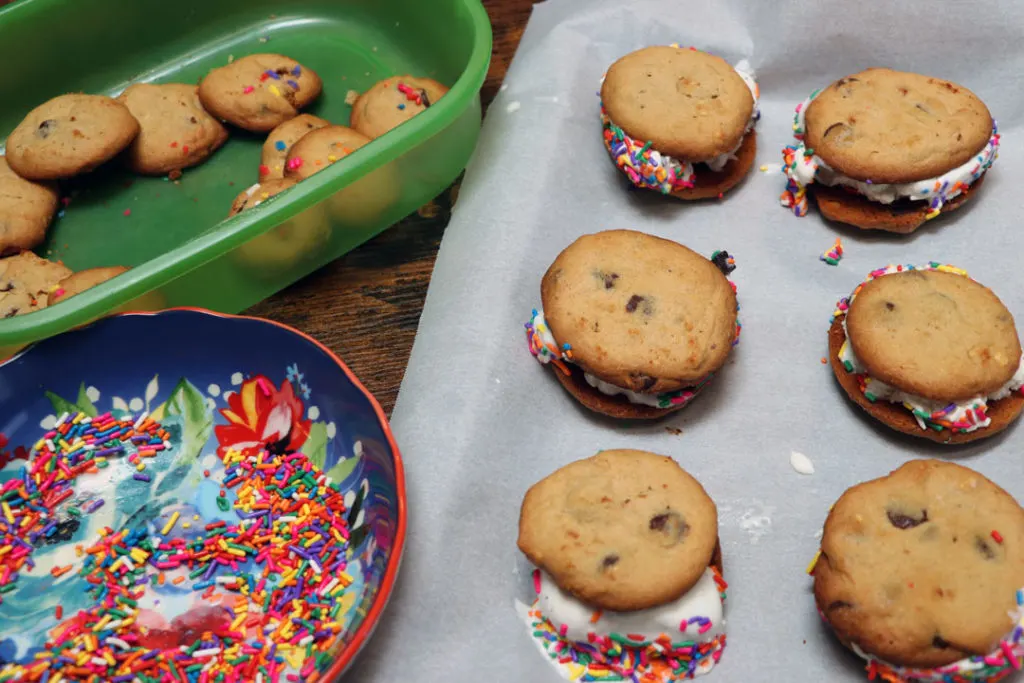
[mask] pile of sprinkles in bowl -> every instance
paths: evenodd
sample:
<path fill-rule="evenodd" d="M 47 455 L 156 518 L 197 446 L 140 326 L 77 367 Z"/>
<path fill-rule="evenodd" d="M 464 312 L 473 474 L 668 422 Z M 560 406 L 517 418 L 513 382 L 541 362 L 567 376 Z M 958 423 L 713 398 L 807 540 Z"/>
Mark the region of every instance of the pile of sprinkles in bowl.
<path fill-rule="evenodd" d="M 76 571 L 93 605 L 72 615 L 56 607 L 57 626 L 50 631 L 45 647 L 30 663 L 9 663 L 0 667 L 0 682 L 57 683 L 64 681 L 96 683 L 270 683 L 318 680 L 343 629 L 341 595 L 354 579 L 345 572 L 348 534 L 343 493 L 302 453 L 277 454 L 260 448 L 244 451 L 228 450 L 219 456 L 226 467 L 217 507 L 234 510 L 241 522 L 212 521 L 195 538 L 167 538 L 180 519 L 174 512 L 157 535 L 146 528 L 101 529 L 99 538 L 87 547 L 75 547 L 81 563 Z M 147 416 L 116 418 L 108 414 L 92 418 L 80 413 L 62 416 L 55 427 L 36 444 L 20 473 L 0 488 L 0 594 L 16 590 L 18 573 L 33 570 L 32 551 L 41 537 L 58 533 L 58 508 L 72 496 L 75 479 L 108 466 L 108 457 L 125 457 L 143 474 L 146 459 L 169 447 L 163 427 Z M 185 583 L 205 599 L 221 592 L 224 618 L 189 642 L 171 647 L 150 646 L 148 628 L 136 622 L 147 583 L 163 583 L 175 569 L 174 585 Z M 61 507 L 59 516 L 73 518 L 96 511 L 104 502 L 97 498 L 81 509 Z M 55 577 L 74 570 L 71 565 L 53 568 Z"/>

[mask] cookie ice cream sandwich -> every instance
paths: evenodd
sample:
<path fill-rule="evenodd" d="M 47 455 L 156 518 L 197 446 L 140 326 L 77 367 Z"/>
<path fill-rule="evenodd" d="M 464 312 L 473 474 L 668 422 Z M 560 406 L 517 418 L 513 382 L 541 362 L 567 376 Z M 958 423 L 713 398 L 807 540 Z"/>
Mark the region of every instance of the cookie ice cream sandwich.
<path fill-rule="evenodd" d="M 568 681 L 631 680 L 664 683 L 687 680 L 710 671 L 720 660 L 726 643 L 724 608 L 727 585 L 723 579 L 716 506 L 699 483 L 670 458 L 636 450 L 609 450 L 563 467 L 530 488 L 522 504 L 517 545 L 537 568 L 533 574 L 536 601 L 523 611 L 532 639 Z"/>
<path fill-rule="evenodd" d="M 783 171 L 789 180 L 780 202 L 800 217 L 808 212 L 808 196 L 813 196 L 823 217 L 861 228 L 909 234 L 930 219 L 960 207 L 980 185 L 996 157 L 1000 141 L 997 126 L 985 104 L 967 88 L 944 80 L 876 67 L 841 79 L 816 92 L 797 107 L 793 125 L 795 143 L 783 150 Z"/>
<path fill-rule="evenodd" d="M 604 144 L 615 164 L 635 186 L 688 200 L 718 197 L 739 183 L 751 169 L 756 153 L 755 125 L 760 115 L 758 104 L 759 89 L 752 70 L 745 59 L 733 67 L 721 58 L 695 49 L 675 46 L 654 46 L 625 55 L 609 67 L 601 87 L 601 111 Z"/>
<path fill-rule="evenodd" d="M 525 327 L 530 351 L 541 364 L 552 366 L 560 383 L 585 407 L 608 416 L 637 419 L 658 418 L 686 406 L 725 363 L 740 334 L 735 288 L 725 275 L 735 267 L 727 251 L 716 252 L 710 260 L 677 243 L 635 231 L 613 230 L 581 237 L 562 252 L 546 272 L 541 285 L 542 309 L 535 309 Z"/>
<path fill-rule="evenodd" d="M 939 460 L 914 460 L 884 477 L 854 486 L 841 496 L 825 520 L 820 552 L 811 565 L 817 611 L 841 642 L 866 661 L 867 679 L 889 683 L 987 683 L 1001 680 L 1020 668 L 1024 645 L 1024 511 L 1012 496 L 980 474 L 962 466 Z"/>
<path fill-rule="evenodd" d="M 992 291 L 973 280 L 961 269 L 933 262 L 921 266 L 893 265 L 873 271 L 849 296 L 838 303 L 829 332 L 831 367 L 849 397 L 874 417 L 897 431 L 945 443 L 963 443 L 990 436 L 1008 427 L 1024 410 L 1022 351 L 1012 315 Z"/>

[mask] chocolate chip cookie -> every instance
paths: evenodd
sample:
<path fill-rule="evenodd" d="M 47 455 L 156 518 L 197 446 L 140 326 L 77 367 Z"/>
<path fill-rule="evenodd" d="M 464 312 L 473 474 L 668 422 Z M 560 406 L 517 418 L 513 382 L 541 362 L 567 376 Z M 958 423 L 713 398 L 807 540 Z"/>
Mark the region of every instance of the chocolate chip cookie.
<path fill-rule="evenodd" d="M 372 139 L 379 137 L 424 111 L 442 98 L 449 91 L 446 86 L 430 78 L 415 77 L 406 75 L 393 77 L 380 81 L 358 97 L 353 106 L 350 119 L 351 128 Z"/>
<path fill-rule="evenodd" d="M 290 58 L 279 54 L 257 54 L 244 57 L 210 72 L 199 84 L 199 96 L 204 108 L 216 117 L 240 128 L 255 132 L 267 132 L 295 116 L 318 97 L 322 88 L 321 79 L 314 71 Z"/>
<path fill-rule="evenodd" d="M 1013 613 L 1019 613 L 1018 592 L 1024 584 L 1024 512 L 1012 496 L 980 474 L 962 466 L 938 460 L 914 460 L 885 477 L 854 486 L 841 496 L 825 520 L 819 560 L 813 565 L 814 595 L 820 613 L 842 642 L 866 658 L 879 661 L 890 668 L 932 669 L 954 664 L 971 657 L 1001 656 L 1000 642 L 1014 630 Z M 996 663 L 968 662 L 975 669 Z M 912 680 L 955 680 L 942 678 L 916 678 Z"/>
<path fill-rule="evenodd" d="M 345 157 L 369 142 L 370 138 L 348 127 L 331 125 L 309 132 L 291 146 L 286 158 L 284 175 L 301 180 L 309 177 Z"/>
<path fill-rule="evenodd" d="M 48 305 L 48 296 L 61 280 L 71 275 L 71 271 L 62 264 L 49 261 L 28 251 L 0 259 L 0 319 L 31 313 L 44 308 Z"/>
<path fill-rule="evenodd" d="M 81 293 L 128 271 L 128 268 L 121 266 L 91 268 L 76 272 L 64 278 L 58 283 L 57 287 L 50 292 L 46 302 L 51 306 L 63 300 Z"/>
<path fill-rule="evenodd" d="M 248 241 L 236 249 L 235 256 L 247 266 L 255 267 L 256 273 L 262 276 L 276 276 L 282 271 L 319 252 L 331 238 L 331 228 L 325 203 L 318 203 L 271 230 Z M 250 187 L 238 196 L 232 206 L 229 216 L 233 216 L 241 212 L 258 206 L 268 199 L 298 184 L 296 179 L 289 177 L 268 180 Z"/>
<path fill-rule="evenodd" d="M 753 130 L 759 117 L 758 100 L 759 90 L 749 65 L 744 61 L 733 67 L 719 57 L 695 49 L 672 46 L 656 46 L 642 49 L 622 57 L 609 67 L 601 88 L 601 113 L 605 146 L 616 165 L 634 185 L 684 199 L 700 199 L 719 196 L 736 185 L 749 172 L 756 154 L 756 135 Z"/>
<path fill-rule="evenodd" d="M 72 177 L 91 170 L 114 157 L 126 148 L 140 132 L 139 123 L 122 103 L 109 97 L 83 94 L 65 94 L 57 97 L 33 109 L 8 137 L 6 144 L 6 154 L 9 165 L 19 176 L 32 180 L 52 180 Z"/>
<path fill-rule="evenodd" d="M 528 344 L 537 361 L 553 366 L 562 385 L 588 408 L 614 417 L 656 418 L 687 405 L 724 364 L 739 335 L 735 289 L 722 271 L 734 267 L 726 251 L 717 253 L 714 262 L 674 242 L 629 230 L 615 230 L 584 236 L 565 249 L 545 273 L 541 286 L 542 311 L 535 311 L 527 325 Z"/>
<path fill-rule="evenodd" d="M 844 78 L 813 94 L 797 107 L 793 126 L 796 142 L 784 150 L 784 170 L 789 180 L 781 202 L 799 215 L 807 214 L 807 196 L 815 196 L 823 216 L 861 228 L 910 233 L 929 219 L 960 207 L 977 188 L 998 154 L 1000 136 L 987 106 L 966 87 L 937 78 L 876 67 Z"/>
<path fill-rule="evenodd" d="M 878 269 L 847 298 L 840 301 L 829 334 L 831 366 L 842 387 L 854 401 L 886 425 L 905 433 L 948 443 L 963 443 L 999 433 L 1017 419 L 1024 410 L 1022 352 L 1013 317 L 992 291 L 968 277 L 964 271 L 948 265 L 929 263 L 921 266 L 899 265 Z"/>
<path fill-rule="evenodd" d="M 552 576 L 561 588 L 596 608 L 622 611 L 643 609 L 667 603 L 683 595 L 697 582 L 711 563 L 718 539 L 717 507 L 700 484 L 670 458 L 636 450 L 609 450 L 561 468 L 529 489 L 521 507 L 518 547 L 532 562 Z"/>
<path fill-rule="evenodd" d="M 204 109 L 199 99 L 196 86 L 176 83 L 158 84 L 139 83 L 129 86 L 118 98 L 139 122 L 141 130 L 126 154 L 128 165 L 140 174 L 159 175 L 193 166 L 203 162 L 227 140 L 228 130 Z"/>
<path fill-rule="evenodd" d="M 331 125 L 328 121 L 309 114 L 301 114 L 281 124 L 271 131 L 263 146 L 259 176 L 261 182 L 283 177 L 288 154 L 292 146 L 299 140 L 308 133 Z"/>
<path fill-rule="evenodd" d="M 0 255 L 10 252 L 33 248 L 43 241 L 47 230 L 58 208 L 59 196 L 56 185 L 51 182 L 35 182 L 24 179 L 11 170 L 4 156 L 0 155 Z"/>

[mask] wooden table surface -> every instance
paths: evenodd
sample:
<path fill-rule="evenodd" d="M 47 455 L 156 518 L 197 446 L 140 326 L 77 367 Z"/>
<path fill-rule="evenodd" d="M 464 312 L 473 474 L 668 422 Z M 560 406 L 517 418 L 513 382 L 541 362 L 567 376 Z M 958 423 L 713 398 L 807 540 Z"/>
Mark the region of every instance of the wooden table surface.
<path fill-rule="evenodd" d="M 269 299 L 250 309 L 245 313 L 278 321 L 310 334 L 337 353 L 375 396 L 390 416 L 407 364 L 439 245 L 450 216 L 451 205 L 458 188 L 458 183 L 434 201 L 367 243 Z M 481 94 L 485 109 L 495 96 L 518 45 L 535 0 L 483 0 L 493 25 L 494 43 L 490 68 Z"/>

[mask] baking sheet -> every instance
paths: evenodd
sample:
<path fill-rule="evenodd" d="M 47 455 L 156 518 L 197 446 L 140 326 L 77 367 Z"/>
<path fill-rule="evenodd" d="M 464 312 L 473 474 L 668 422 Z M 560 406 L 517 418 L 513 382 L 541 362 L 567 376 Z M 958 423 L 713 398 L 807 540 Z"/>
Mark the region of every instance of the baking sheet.
<path fill-rule="evenodd" d="M 346 681 L 475 681 L 553 683 L 562 679 L 537 651 L 513 605 L 531 599 L 528 565 L 515 548 L 519 507 L 527 487 L 563 464 L 607 448 L 636 447 L 672 456 L 701 481 L 718 504 L 729 600 L 726 605 L 729 639 L 725 655 L 708 680 L 718 683 L 864 680 L 861 661 L 838 646 L 818 621 L 806 572 L 830 504 L 850 485 L 885 474 L 911 457 L 946 456 L 979 470 L 1020 498 L 1024 493 L 1021 427 L 973 446 L 952 448 L 900 436 L 869 419 L 845 397 L 825 364 L 826 332 L 834 304 L 877 266 L 933 259 L 954 263 L 996 290 L 1011 311 L 1024 322 L 1024 278 L 1019 267 L 1021 194 L 1013 180 L 1024 177 L 1024 95 L 1019 74 L 1024 73 L 1024 3 L 836 2 L 550 0 L 536 7 L 501 94 L 495 99 L 440 252 L 392 424 L 406 461 L 410 517 L 408 543 L 397 591 L 375 635 Z M 601 145 L 597 90 L 604 69 L 619 56 L 642 46 L 675 43 L 696 45 L 734 61 L 747 57 L 759 73 L 763 116 L 758 126 L 758 164 L 779 163 L 781 148 L 790 141 L 793 107 L 817 87 L 872 65 L 942 76 L 968 86 L 986 101 L 1004 133 L 1001 155 L 976 198 L 963 209 L 906 237 L 866 234 L 825 223 L 815 211 L 800 220 L 778 205 L 783 176 L 755 172 L 722 202 L 683 203 L 649 193 L 628 192 Z M 539 302 L 539 279 L 558 252 L 582 233 L 629 227 L 678 241 L 706 255 L 723 248 L 735 256 L 743 335 L 727 367 L 691 406 L 665 421 L 635 427 L 595 417 L 577 405 L 528 353 L 522 325 Z M 818 260 L 840 235 L 847 253 L 837 268 Z M 789 464 L 792 450 L 808 456 L 816 471 L 802 476 Z"/>

